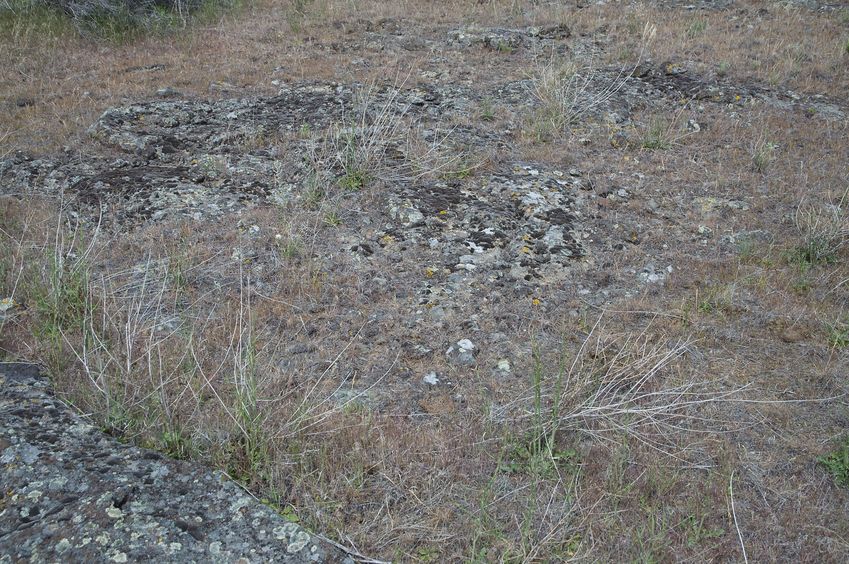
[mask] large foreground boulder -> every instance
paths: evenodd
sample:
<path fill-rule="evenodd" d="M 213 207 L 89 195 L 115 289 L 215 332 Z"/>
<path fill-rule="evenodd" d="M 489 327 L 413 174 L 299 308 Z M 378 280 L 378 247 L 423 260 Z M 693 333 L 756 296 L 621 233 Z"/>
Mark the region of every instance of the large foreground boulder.
<path fill-rule="evenodd" d="M 157 453 L 123 444 L 101 432 L 50 394 L 49 384 L 33 365 L 0 363 L 0 562 L 40 561 L 91 562 L 159 561 L 164 562 L 351 562 L 345 555 L 297 525 L 286 520 L 242 491 L 239 486 L 217 473 L 187 462 L 170 460 Z"/>

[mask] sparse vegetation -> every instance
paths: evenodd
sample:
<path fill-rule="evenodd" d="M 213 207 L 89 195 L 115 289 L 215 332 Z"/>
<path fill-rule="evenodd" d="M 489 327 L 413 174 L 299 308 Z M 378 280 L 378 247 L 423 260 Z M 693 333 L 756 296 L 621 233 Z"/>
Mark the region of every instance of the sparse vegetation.
<path fill-rule="evenodd" d="M 128 42 L 148 34 L 159 34 L 183 28 L 193 19 L 206 21 L 238 5 L 238 0 L 147 0 L 136 2 L 125 0 L 87 0 L 81 1 L 59 0 L 4 0 L 0 5 L 0 20 L 6 28 L 18 29 L 35 25 L 51 35 L 59 35 L 67 32 L 71 27 L 84 36 L 118 42 Z"/>
<path fill-rule="evenodd" d="M 496 562 L 846 559 L 845 487 L 849 487 L 849 442 L 823 455 L 821 445 L 842 433 L 847 385 L 840 368 L 849 348 L 846 186 L 846 72 L 842 13 L 736 2 L 734 24 L 722 8 L 682 10 L 677 6 L 549 3 L 503 0 L 482 3 L 280 2 L 144 2 L 126 11 L 88 16 L 63 13 L 42 2 L 0 1 L 0 44 L 11 54 L 0 74 L 0 348 L 4 360 L 27 359 L 45 366 L 57 394 L 107 432 L 129 442 L 221 469 L 281 515 L 378 560 Z M 107 134 L 91 140 L 84 133 L 107 108 L 137 103 L 169 111 L 124 119 Z M 470 29 L 473 22 L 489 43 L 447 42 L 449 31 Z M 445 352 L 462 338 L 474 342 L 473 354 L 460 360 Z M 156 91 L 171 84 L 186 100 L 162 99 Z M 215 122 L 223 107 L 247 109 Z M 171 207 L 144 207 L 159 197 Z"/>
<path fill-rule="evenodd" d="M 822 465 L 831 475 L 838 486 L 849 488 L 849 439 L 844 439 L 839 445 L 837 449 L 827 455 L 817 458 L 818 463 Z"/>
<path fill-rule="evenodd" d="M 802 239 L 801 244 L 794 249 L 790 256 L 798 262 L 810 266 L 835 263 L 839 253 L 849 240 L 849 218 L 846 207 L 849 202 L 849 189 L 847 189 L 836 203 L 818 201 L 804 200 L 798 205 L 795 215 L 795 225 Z"/>
<path fill-rule="evenodd" d="M 835 349 L 841 349 L 849 346 L 849 323 L 839 320 L 835 322 L 827 324 L 826 327 L 828 338 L 828 342 L 831 347 Z"/>
<path fill-rule="evenodd" d="M 561 135 L 575 125 L 579 119 L 585 118 L 605 104 L 625 86 L 642 58 L 645 50 L 654 37 L 655 29 L 651 24 L 645 24 L 640 40 L 640 51 L 632 68 L 623 67 L 610 77 L 603 75 L 600 68 L 592 63 L 582 66 L 572 60 L 553 59 L 546 64 L 539 67 L 532 79 L 531 93 L 540 104 L 532 119 L 532 130 L 538 141 Z M 596 86 L 599 81 L 603 83 L 601 87 Z"/>
<path fill-rule="evenodd" d="M 777 144 L 760 137 L 754 144 L 751 155 L 752 163 L 754 170 L 760 173 L 765 173 L 776 157 L 775 154 L 778 148 Z"/>
<path fill-rule="evenodd" d="M 696 18 L 692 20 L 687 29 L 687 34 L 690 38 L 694 38 L 699 36 L 704 33 L 707 28 L 707 23 L 704 19 Z"/>
<path fill-rule="evenodd" d="M 668 149 L 672 146 L 671 135 L 671 129 L 673 126 L 667 123 L 662 119 L 655 119 L 650 124 L 643 138 L 641 145 L 643 149 L 652 149 L 663 150 Z"/>
<path fill-rule="evenodd" d="M 482 121 L 489 122 L 494 121 L 496 116 L 495 115 L 494 103 L 491 99 L 487 97 L 481 101 L 480 110 L 480 118 Z"/>
<path fill-rule="evenodd" d="M 725 285 L 720 285 L 716 286 L 708 286 L 698 295 L 698 311 L 705 314 L 722 313 L 730 311 L 733 305 L 734 287 Z"/>

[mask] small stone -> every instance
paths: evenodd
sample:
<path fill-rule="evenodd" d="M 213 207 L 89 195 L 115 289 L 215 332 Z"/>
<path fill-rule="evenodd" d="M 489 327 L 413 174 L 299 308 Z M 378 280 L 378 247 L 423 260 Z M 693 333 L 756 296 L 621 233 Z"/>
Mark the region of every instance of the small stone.
<path fill-rule="evenodd" d="M 641 282 L 654 284 L 664 282 L 668 273 L 672 272 L 671 266 L 667 267 L 666 272 L 662 270 L 659 271 L 655 269 L 654 265 L 649 264 L 638 274 L 638 278 Z"/>
<path fill-rule="evenodd" d="M 475 344 L 474 346 L 473 342 L 468 339 L 463 339 L 459 341 L 458 340 L 457 344 L 462 350 L 471 351 L 475 349 Z"/>
<path fill-rule="evenodd" d="M 462 339 L 448 349 L 446 353 L 450 361 L 456 364 L 467 366 L 475 364 L 475 345 L 468 339 Z"/>
<path fill-rule="evenodd" d="M 439 381 L 438 375 L 434 372 L 430 372 L 423 377 L 423 382 L 429 385 L 434 386 L 438 385 Z"/>
<path fill-rule="evenodd" d="M 509 360 L 505 359 L 500 359 L 497 363 L 497 370 L 508 375 L 511 371 L 511 366 Z"/>
<path fill-rule="evenodd" d="M 390 214 L 393 218 L 398 219 L 403 227 L 409 228 L 423 225 L 425 221 L 425 216 L 417 208 L 410 206 L 406 206 L 394 207 L 390 209 Z"/>

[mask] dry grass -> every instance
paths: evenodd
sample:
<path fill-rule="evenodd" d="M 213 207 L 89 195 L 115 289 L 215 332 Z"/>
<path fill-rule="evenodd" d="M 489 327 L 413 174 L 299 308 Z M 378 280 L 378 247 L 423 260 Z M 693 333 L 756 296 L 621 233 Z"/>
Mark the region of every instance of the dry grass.
<path fill-rule="evenodd" d="M 642 60 L 646 50 L 654 38 L 657 28 L 646 22 L 639 39 L 639 51 L 636 55 L 635 60 L 620 68 L 614 77 L 598 79 L 598 63 L 591 60 L 581 66 L 572 59 L 566 61 L 552 60 L 539 68 L 532 78 L 531 95 L 535 97 L 541 106 L 534 121 L 538 139 L 547 137 L 561 135 L 601 108 L 625 86 Z M 594 84 L 601 81 L 602 85 Z"/>
<path fill-rule="evenodd" d="M 418 138 L 413 114 L 399 99 L 425 69 L 448 69 L 482 88 L 506 77 L 527 78 L 527 59 L 478 51 L 458 53 L 456 61 L 432 63 L 426 53 L 335 52 L 339 36 L 363 39 L 365 23 L 400 17 L 427 36 L 442 39 L 446 30 L 468 22 L 512 26 L 568 21 L 576 37 L 588 32 L 611 62 L 634 61 L 642 21 L 658 29 L 648 53 L 655 61 L 692 61 L 691 73 L 833 96 L 846 90 L 845 55 L 837 47 L 846 27 L 836 16 L 770 5 L 766 15 L 744 2 L 745 13 L 514 2 L 259 2 L 239 16 L 171 37 L 107 47 L 81 39 L 60 28 L 11 29 L 0 42 L 12 56 L 0 71 L 0 157 L 15 150 L 49 151 L 75 141 L 100 112 L 125 100 L 151 99 L 157 87 L 172 86 L 189 97 L 273 93 L 275 80 L 337 80 L 372 85 L 348 111 L 349 121 L 318 133 L 312 166 L 332 190 L 311 205 L 244 211 L 238 220 L 226 217 L 202 226 L 176 219 L 134 231 L 134 236 L 81 230 L 56 200 L 4 195 L 0 203 L 0 298 L 12 298 L 14 306 L 0 313 L 0 346 L 5 356 L 43 361 L 54 377 L 57 391 L 105 429 L 175 456 L 195 458 L 225 470 L 289 518 L 299 520 L 360 552 L 398 561 L 786 560 L 814 553 L 821 560 L 838 560 L 846 554 L 845 494 L 814 464 L 845 420 L 846 124 L 756 105 L 723 107 L 687 104 L 667 113 L 658 100 L 633 109 L 636 142 L 610 147 L 609 130 L 593 129 L 502 150 L 495 158 L 580 167 L 594 187 L 586 223 L 603 227 L 612 244 L 636 234 L 615 254 L 598 247 L 605 261 L 581 278 L 589 288 L 632 284 L 646 260 L 675 265 L 665 286 L 642 286 L 599 311 L 580 297 L 548 309 L 545 296 L 474 312 L 511 319 L 511 345 L 523 352 L 513 367 L 514 379 L 491 379 L 484 368 L 468 373 L 411 355 L 408 345 L 441 343 L 453 327 L 423 326 L 399 345 L 408 296 L 376 289 L 378 273 L 355 269 L 350 256 L 327 245 L 357 235 L 345 225 L 363 198 L 370 206 L 380 199 L 381 186 L 402 179 L 424 181 L 465 178 L 486 166 L 484 156 L 459 155 L 452 128 L 479 126 L 496 132 L 530 117 L 494 105 L 428 141 Z M 579 102 L 587 71 L 563 76 L 543 67 L 536 87 L 568 119 L 556 123 L 558 131 L 587 111 Z M 434 368 L 454 380 L 450 387 L 405 395 L 411 378 Z M 621 201 L 596 195 L 623 187 L 635 195 Z M 494 365 L 500 351 L 484 349 L 479 367 Z M 657 143 L 639 142 L 663 119 Z M 407 77 L 388 76 L 386 68 L 417 69 Z M 210 83 L 230 83 L 233 90 L 210 92 Z M 703 126 L 687 134 L 683 125 L 691 118 Z M 745 202 L 746 209 L 729 207 L 725 201 Z M 769 142 L 769 158 L 755 159 Z"/>
<path fill-rule="evenodd" d="M 740 2 L 733 18 L 723 10 L 686 11 L 665 9 L 649 5 L 636 5 L 623 10 L 620 6 L 596 5 L 577 13 L 576 25 L 586 32 L 593 33 L 607 27 L 611 42 L 620 48 L 611 52 L 616 57 L 629 56 L 636 52 L 633 38 L 645 21 L 651 22 L 659 31 L 647 55 L 657 62 L 689 62 L 694 66 L 691 70 L 704 75 L 791 89 L 796 92 L 825 94 L 838 98 L 849 85 L 845 62 L 846 23 L 841 23 L 839 12 L 828 11 L 818 12 L 786 3 Z"/>
<path fill-rule="evenodd" d="M 46 290 L 45 305 L 12 321 L 27 342 L 53 359 L 52 375 L 61 394 L 110 432 L 179 457 L 198 457 L 214 461 L 284 512 L 365 550 L 398 558 L 473 557 L 489 560 L 536 560 L 550 554 L 576 556 L 592 550 L 582 532 L 595 501 L 580 492 L 581 460 L 588 454 L 569 446 L 578 431 L 618 446 L 622 431 L 655 450 L 661 443 L 655 432 L 679 428 L 700 404 L 724 397 L 697 395 L 684 364 L 667 374 L 665 368 L 687 348 L 646 345 L 652 339 L 648 331 L 614 347 L 611 335 L 597 327 L 576 351 L 576 360 L 565 375 L 546 374 L 538 383 L 539 397 L 512 401 L 507 410 L 532 414 L 508 422 L 478 405 L 461 415 L 451 412 L 417 418 L 373 410 L 368 399 L 383 377 L 357 388 L 337 376 L 368 322 L 359 325 L 348 340 L 323 356 L 329 360 L 306 372 L 280 368 L 280 326 L 270 322 L 282 314 L 296 324 L 310 322 L 306 306 L 315 296 L 265 295 L 251 287 L 249 273 L 226 257 L 153 256 L 139 245 L 133 254 L 96 234 L 83 245 L 56 237 L 55 222 L 14 224 L 6 218 L 8 240 L 14 242 L 13 265 L 28 264 L 44 252 L 53 253 L 55 270 L 28 277 L 30 295 L 17 293 L 19 303 L 40 303 L 36 293 Z M 229 290 L 211 295 L 200 290 L 199 280 L 212 271 L 234 274 Z M 105 265 L 132 264 L 132 268 L 105 270 Z M 283 302 L 286 306 L 270 316 L 267 308 Z M 395 369 L 397 358 L 388 364 L 384 375 Z M 21 277 L 10 268 L 7 281 Z M 540 408 L 547 422 L 539 427 Z"/>

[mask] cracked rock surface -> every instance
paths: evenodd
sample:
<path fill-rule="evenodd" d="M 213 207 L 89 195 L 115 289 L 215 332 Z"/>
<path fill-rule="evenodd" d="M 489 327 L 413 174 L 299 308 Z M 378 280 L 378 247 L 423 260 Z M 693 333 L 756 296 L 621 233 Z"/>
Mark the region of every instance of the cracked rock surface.
<path fill-rule="evenodd" d="M 156 560 L 166 562 L 350 562 L 339 551 L 255 500 L 219 473 L 186 462 L 170 460 L 157 453 L 123 444 L 99 431 L 50 394 L 50 386 L 33 365 L 8 363 L 0 365 L 0 562 L 131 562 Z"/>

